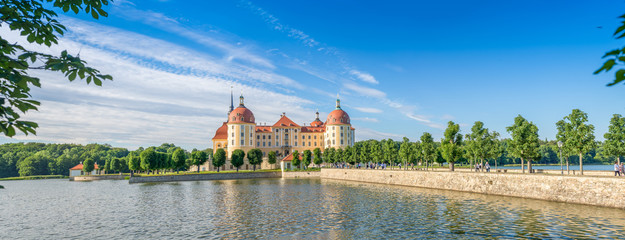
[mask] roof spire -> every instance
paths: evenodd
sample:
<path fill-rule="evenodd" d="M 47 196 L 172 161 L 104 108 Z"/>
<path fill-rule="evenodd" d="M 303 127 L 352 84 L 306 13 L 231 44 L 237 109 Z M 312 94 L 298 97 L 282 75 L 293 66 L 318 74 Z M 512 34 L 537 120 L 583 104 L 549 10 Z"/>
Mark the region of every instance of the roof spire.
<path fill-rule="evenodd" d="M 340 102 L 339 93 L 337 93 L 336 105 L 336 109 L 341 109 L 340 104 Z"/>
<path fill-rule="evenodd" d="M 233 103 L 233 87 L 231 84 L 231 102 L 230 109 L 229 113 L 233 111 L 234 108 Z"/>
<path fill-rule="evenodd" d="M 319 120 L 320 121 L 319 117 L 319 113 L 317 108 L 316 110 L 316 117 L 315 121 Z"/>
<path fill-rule="evenodd" d="M 240 101 L 240 105 L 238 105 L 244 107 L 244 98 L 242 94 L 242 90 L 241 89 Z"/>

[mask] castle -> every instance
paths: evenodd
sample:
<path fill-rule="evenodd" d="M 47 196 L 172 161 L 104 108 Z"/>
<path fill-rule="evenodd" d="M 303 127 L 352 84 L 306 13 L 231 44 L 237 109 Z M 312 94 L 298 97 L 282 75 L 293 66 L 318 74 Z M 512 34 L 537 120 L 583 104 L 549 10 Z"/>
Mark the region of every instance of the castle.
<path fill-rule="evenodd" d="M 340 107 L 340 101 L 337 96 L 335 109 L 328 114 L 325 122 L 321 121 L 316 111 L 316 119 L 307 126 L 298 125 L 286 116 L 284 112 L 276 123 L 270 126 L 256 124 L 253 112 L 244 105 L 244 96 L 240 96 L 239 106 L 233 107 L 233 97 L 231 92 L 231 103 L 227 121 L 218 128 L 212 140 L 214 153 L 217 149 L 223 148 L 227 154 L 227 161 L 222 170 L 235 169 L 230 163 L 230 158 L 234 150 L 241 149 L 246 153 L 252 149 L 260 149 L 263 153 L 263 160 L 262 169 L 278 167 L 267 163 L 267 153 L 271 151 L 276 152 L 278 162 L 296 150 L 301 153 L 306 150 L 312 151 L 317 147 L 322 151 L 327 148 L 342 148 L 353 145 L 355 140 L 355 130 L 351 125 L 349 115 Z M 241 169 L 251 169 L 252 167 L 245 158 L 245 162 Z M 215 170 L 211 163 L 202 170 Z"/>

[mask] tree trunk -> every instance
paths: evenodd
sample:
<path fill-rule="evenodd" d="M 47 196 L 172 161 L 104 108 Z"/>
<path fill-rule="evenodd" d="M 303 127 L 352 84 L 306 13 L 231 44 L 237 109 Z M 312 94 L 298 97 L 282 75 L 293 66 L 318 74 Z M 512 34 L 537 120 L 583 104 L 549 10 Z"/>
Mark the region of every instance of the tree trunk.
<path fill-rule="evenodd" d="M 481 164 L 480 168 L 481 172 L 484 172 L 484 160 L 485 159 L 481 158 Z"/>
<path fill-rule="evenodd" d="M 522 173 L 525 173 L 524 163 L 524 159 L 522 157 L 521 160 Z"/>
<path fill-rule="evenodd" d="M 454 169 L 455 166 L 455 163 L 453 162 L 451 162 L 449 166 L 450 167 L 450 171 L 455 171 L 455 167 Z"/>
<path fill-rule="evenodd" d="M 239 171 L 239 167 L 237 167 L 236 169 L 237 173 Z"/>
<path fill-rule="evenodd" d="M 617 156 L 617 162 L 619 166 L 620 164 L 620 156 Z"/>
<path fill-rule="evenodd" d="M 200 171 L 200 166 L 198 163 L 197 168 L 197 173 L 201 172 Z"/>
<path fill-rule="evenodd" d="M 255 163 L 253 166 L 253 171 L 255 171 L 256 167 Z"/>
<path fill-rule="evenodd" d="M 567 170 L 567 174 L 570 174 L 569 166 L 569 164 L 570 166 L 569 161 L 567 156 L 566 164 Z"/>
<path fill-rule="evenodd" d="M 531 173 L 532 173 L 532 160 L 530 159 L 528 159 L 528 172 Z"/>
<path fill-rule="evenodd" d="M 580 175 L 583 175 L 583 163 L 582 154 L 580 151 L 579 155 L 580 171 Z"/>

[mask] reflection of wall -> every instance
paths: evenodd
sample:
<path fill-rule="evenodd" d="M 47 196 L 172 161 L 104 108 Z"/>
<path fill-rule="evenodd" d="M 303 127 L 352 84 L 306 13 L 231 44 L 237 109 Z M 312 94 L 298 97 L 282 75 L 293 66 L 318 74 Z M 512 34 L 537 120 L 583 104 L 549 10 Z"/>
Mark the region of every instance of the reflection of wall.
<path fill-rule="evenodd" d="M 614 189 L 621 189 L 623 181 L 618 178 L 608 178 L 580 176 L 560 176 L 537 174 L 511 174 L 451 172 L 411 171 L 390 171 L 343 169 L 322 169 L 321 178 L 335 179 L 412 186 L 441 189 L 471 192 L 546 200 L 611 207 L 625 208 L 625 201 L 622 201 L 622 192 Z"/>

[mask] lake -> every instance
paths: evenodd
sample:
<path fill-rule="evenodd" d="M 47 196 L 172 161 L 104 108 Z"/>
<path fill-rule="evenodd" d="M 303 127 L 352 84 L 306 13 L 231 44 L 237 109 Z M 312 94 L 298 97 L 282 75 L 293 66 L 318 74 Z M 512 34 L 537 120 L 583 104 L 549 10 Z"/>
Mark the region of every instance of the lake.
<path fill-rule="evenodd" d="M 66 179 L 52 180 L 0 181 L 6 187 L 0 191 L 0 239 L 187 239 L 191 238 L 226 239 L 260 238 L 265 239 L 396 239 L 417 238 L 460 239 L 559 238 L 621 238 L 625 232 L 625 210 L 581 205 L 459 192 L 319 179 L 259 179 L 147 184 L 129 184 L 125 181 L 70 182 Z"/>

